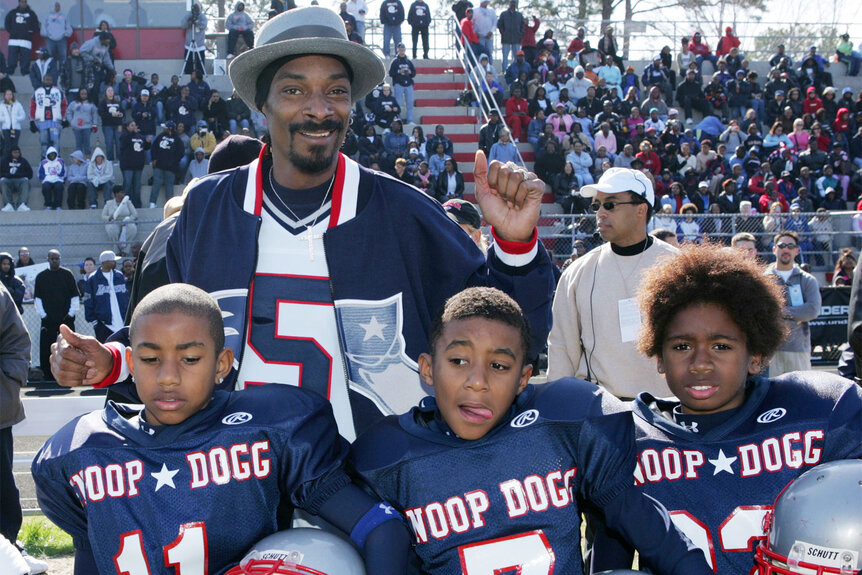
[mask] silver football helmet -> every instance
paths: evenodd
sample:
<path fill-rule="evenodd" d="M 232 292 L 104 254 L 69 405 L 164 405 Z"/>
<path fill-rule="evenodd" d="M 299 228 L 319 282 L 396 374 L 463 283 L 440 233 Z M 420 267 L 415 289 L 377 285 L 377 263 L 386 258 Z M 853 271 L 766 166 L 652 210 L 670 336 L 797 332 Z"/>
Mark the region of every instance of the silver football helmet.
<path fill-rule="evenodd" d="M 828 574 L 859 575 L 862 568 L 862 460 L 843 460 L 823 464 L 804 473 L 786 487 L 776 500 L 773 511 L 767 518 L 767 539 L 761 542 L 757 549 L 755 559 L 759 575 L 823 575 Z"/>
<path fill-rule="evenodd" d="M 364 562 L 353 546 L 345 539 L 333 533 L 314 528 L 293 528 L 270 535 L 254 545 L 239 564 L 224 575 L 365 575 Z"/>

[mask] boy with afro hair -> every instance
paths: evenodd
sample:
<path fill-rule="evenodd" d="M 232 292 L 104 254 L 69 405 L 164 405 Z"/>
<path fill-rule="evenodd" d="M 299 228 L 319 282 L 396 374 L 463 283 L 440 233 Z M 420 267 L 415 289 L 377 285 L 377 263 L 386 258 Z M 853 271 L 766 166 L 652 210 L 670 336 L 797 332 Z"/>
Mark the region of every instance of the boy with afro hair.
<path fill-rule="evenodd" d="M 801 473 L 823 462 L 862 457 L 862 390 L 851 381 L 823 372 L 793 372 L 773 379 L 759 375 L 787 332 L 782 319 L 783 299 L 780 287 L 761 265 L 738 250 L 707 244 L 685 246 L 679 256 L 667 259 L 646 274 L 638 297 L 644 320 L 638 350 L 655 359 L 675 398 L 659 399 L 643 392 L 633 402 L 638 454 L 634 485 L 669 508 L 674 523 L 702 550 L 715 573 L 745 575 L 752 571 L 757 540 L 765 537 L 764 520 L 779 492 Z M 594 569 L 629 568 L 631 557 L 611 531 L 601 531 L 594 547 Z"/>

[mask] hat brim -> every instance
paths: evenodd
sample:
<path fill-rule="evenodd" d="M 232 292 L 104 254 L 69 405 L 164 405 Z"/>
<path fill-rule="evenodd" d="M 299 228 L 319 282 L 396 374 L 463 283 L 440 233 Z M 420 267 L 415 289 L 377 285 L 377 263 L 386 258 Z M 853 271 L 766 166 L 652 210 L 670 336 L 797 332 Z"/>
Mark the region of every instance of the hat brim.
<path fill-rule="evenodd" d="M 580 192 L 581 196 L 590 198 L 595 196 L 599 192 L 607 194 L 616 194 L 631 191 L 627 189 L 626 190 L 618 189 L 615 185 L 597 183 L 595 184 L 588 185 L 581 187 Z"/>
<path fill-rule="evenodd" d="M 252 109 L 256 109 L 255 98 L 257 79 L 266 66 L 274 61 L 286 56 L 315 55 L 326 55 L 338 57 L 346 61 L 352 72 L 351 91 L 352 103 L 362 99 L 385 78 L 386 71 L 380 58 L 367 48 L 351 41 L 337 38 L 295 38 L 257 47 L 241 54 L 231 61 L 228 72 L 234 88 L 243 101 Z"/>

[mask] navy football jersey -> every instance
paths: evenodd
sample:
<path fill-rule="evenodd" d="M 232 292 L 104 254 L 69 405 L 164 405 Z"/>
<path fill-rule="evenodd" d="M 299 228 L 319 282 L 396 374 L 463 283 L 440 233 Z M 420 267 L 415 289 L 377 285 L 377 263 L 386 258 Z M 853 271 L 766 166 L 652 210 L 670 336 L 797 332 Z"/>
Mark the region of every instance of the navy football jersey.
<path fill-rule="evenodd" d="M 338 435 L 330 405 L 317 395 L 290 386 L 266 385 L 239 392 L 216 392 L 210 404 L 181 424 L 156 428 L 146 424 L 130 407 L 111 403 L 103 410 L 84 415 L 67 424 L 45 444 L 35 458 L 32 469 L 41 508 L 50 519 L 73 536 L 77 549 L 91 548 L 101 574 L 154 575 L 158 573 L 212 574 L 237 561 L 260 539 L 276 531 L 276 512 L 282 493 L 295 506 L 314 513 L 327 498 L 350 482 L 342 467 L 349 445 Z"/>
<path fill-rule="evenodd" d="M 751 377 L 747 400 L 730 418 L 704 433 L 675 423 L 671 415 L 680 402 L 655 399 L 644 392 L 633 402 L 637 439 L 638 461 L 635 473 L 635 484 L 666 506 L 677 526 L 704 552 L 714 572 L 723 575 L 748 575 L 754 566 L 754 551 L 760 539 L 765 537 L 764 519 L 781 490 L 791 481 L 811 467 L 825 462 L 862 456 L 862 388 L 839 376 L 813 371 L 792 373 L 773 379 Z"/>
<path fill-rule="evenodd" d="M 445 424 L 435 420 L 436 403 L 427 397 L 420 406 L 398 417 L 391 416 L 359 438 L 350 453 L 357 471 L 381 497 L 398 508 L 407 517 L 423 569 L 436 574 L 521 573 L 528 575 L 555 573 L 582 574 L 578 496 L 602 505 L 631 486 L 635 455 L 631 414 L 611 395 L 582 380 L 566 379 L 539 386 L 527 385 L 506 418 L 485 437 L 470 442 L 445 431 Z"/>

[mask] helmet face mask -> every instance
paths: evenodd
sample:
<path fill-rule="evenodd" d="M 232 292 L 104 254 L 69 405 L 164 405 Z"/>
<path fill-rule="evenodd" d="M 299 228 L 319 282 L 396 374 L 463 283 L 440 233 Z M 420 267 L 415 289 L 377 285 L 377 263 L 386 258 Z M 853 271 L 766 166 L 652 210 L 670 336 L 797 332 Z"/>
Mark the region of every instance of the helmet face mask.
<path fill-rule="evenodd" d="M 859 509 L 862 498 L 862 460 L 845 460 L 823 464 L 804 473 L 785 488 L 776 500 L 773 512 L 768 516 L 767 538 L 758 545 L 755 558 L 759 575 L 860 575 L 862 571 L 862 514 Z"/>
<path fill-rule="evenodd" d="M 296 528 L 275 533 L 261 540 L 247 553 L 239 565 L 228 570 L 224 575 L 365 575 L 364 564 L 359 554 L 350 542 L 339 535 L 318 529 L 306 528 Z"/>
<path fill-rule="evenodd" d="M 835 568 L 796 560 L 794 557 L 786 557 L 770 551 L 764 541 L 757 547 L 755 560 L 758 565 L 758 575 L 855 575 L 859 574 L 860 570 Z"/>
<path fill-rule="evenodd" d="M 312 568 L 306 567 L 281 559 L 274 560 L 260 559 L 262 560 L 253 559 L 248 562 L 243 564 L 228 571 L 227 575 L 237 575 L 241 574 L 246 575 L 335 575 L 325 573 Z"/>

